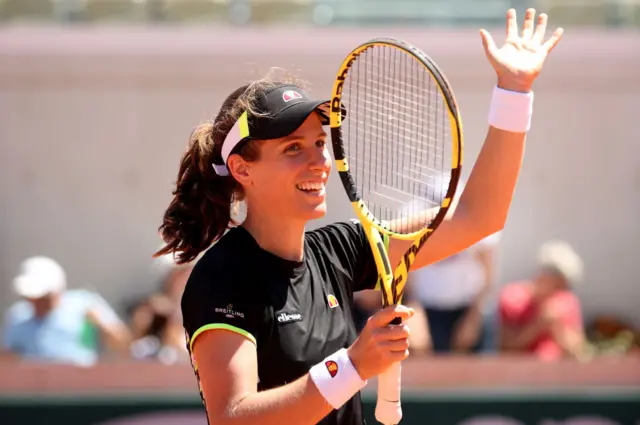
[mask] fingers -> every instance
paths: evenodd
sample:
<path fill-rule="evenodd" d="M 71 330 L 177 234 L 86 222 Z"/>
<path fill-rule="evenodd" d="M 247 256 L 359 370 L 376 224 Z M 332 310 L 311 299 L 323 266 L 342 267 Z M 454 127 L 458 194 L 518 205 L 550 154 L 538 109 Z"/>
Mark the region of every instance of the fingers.
<path fill-rule="evenodd" d="M 406 339 L 399 339 L 401 340 L 386 341 L 381 343 L 381 346 L 386 350 L 392 353 L 401 352 L 408 350 L 409 346 L 409 341 Z"/>
<path fill-rule="evenodd" d="M 526 41 L 531 39 L 533 35 L 534 25 L 534 18 L 536 13 L 536 9 L 530 8 L 526 11 L 523 25 L 522 40 Z"/>
<path fill-rule="evenodd" d="M 544 43 L 543 48 L 546 50 L 547 54 L 551 52 L 556 46 L 560 40 L 562 36 L 563 32 L 563 28 L 558 28 L 553 34 L 548 41 Z"/>
<path fill-rule="evenodd" d="M 506 28 L 507 38 L 518 38 L 518 30 L 516 13 L 515 9 L 510 9 L 507 11 Z"/>
<path fill-rule="evenodd" d="M 410 353 L 408 349 L 403 351 L 389 352 L 388 357 L 392 362 L 400 362 L 405 360 L 409 357 Z"/>
<path fill-rule="evenodd" d="M 401 361 L 406 359 L 409 355 L 409 328 L 405 325 L 393 326 L 383 328 L 379 328 L 374 331 L 376 331 L 374 338 L 378 340 L 376 347 L 383 356 L 392 361 Z"/>
<path fill-rule="evenodd" d="M 541 44 L 544 39 L 547 27 L 548 17 L 546 14 L 543 13 L 538 16 L 538 23 L 534 34 L 532 40 L 537 45 Z"/>
<path fill-rule="evenodd" d="M 410 332 L 409 327 L 405 325 L 395 325 L 381 328 L 376 328 L 373 332 L 373 337 L 378 341 L 393 341 L 406 340 L 409 338 Z"/>
<path fill-rule="evenodd" d="M 488 54 L 496 49 L 496 46 L 494 41 L 492 37 L 486 30 L 482 29 L 481 28 L 480 33 L 481 37 L 484 49 L 485 49 L 485 53 L 487 53 Z"/>
<path fill-rule="evenodd" d="M 541 45 L 548 55 L 558 43 L 563 33 L 563 28 L 557 29 L 549 40 L 544 42 L 548 24 L 548 15 L 544 13 L 539 14 L 534 26 L 534 21 L 536 21 L 536 11 L 533 7 L 526 10 L 523 24 L 521 37 L 518 36 L 517 20 L 515 9 L 509 9 L 507 13 L 507 38 L 511 40 L 512 44 L 537 52 Z M 486 31 L 481 30 L 483 44 L 487 53 L 494 47 L 492 38 Z"/>
<path fill-rule="evenodd" d="M 368 324 L 375 328 L 386 327 L 390 322 L 396 318 L 400 318 L 401 321 L 405 321 L 414 315 L 414 310 L 403 305 L 391 305 L 381 310 L 375 314 L 369 319 Z"/>

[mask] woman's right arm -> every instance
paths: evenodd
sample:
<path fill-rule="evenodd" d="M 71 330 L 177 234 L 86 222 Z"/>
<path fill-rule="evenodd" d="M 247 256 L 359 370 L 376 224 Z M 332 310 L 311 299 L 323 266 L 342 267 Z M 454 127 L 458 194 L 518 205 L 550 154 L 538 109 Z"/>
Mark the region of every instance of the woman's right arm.
<path fill-rule="evenodd" d="M 203 333 L 194 345 L 194 353 L 196 358 L 201 385 L 209 419 L 211 423 L 223 425 L 235 425 L 257 423 L 266 425 L 287 423 L 304 424 L 315 424 L 328 414 L 333 408 L 323 397 L 313 383 L 308 374 L 291 383 L 272 390 L 257 392 L 258 374 L 256 347 L 250 340 L 236 333 L 223 330 L 216 330 Z"/>
<path fill-rule="evenodd" d="M 332 411 L 333 407 L 323 395 L 309 373 L 294 381 L 280 387 L 264 391 L 257 392 L 258 372 L 256 347 L 251 340 L 237 333 L 219 329 L 203 332 L 194 343 L 192 349 L 196 360 L 202 392 L 210 422 L 219 425 L 242 425 L 246 424 L 279 425 L 283 423 L 316 424 Z M 407 320 L 414 312 L 404 306 L 391 306 L 372 316 L 354 344 L 347 350 L 349 359 L 363 380 L 379 374 L 395 361 L 403 360 L 408 355 L 407 348 L 408 329 L 404 326 L 386 327 L 387 323 L 396 315 Z"/>

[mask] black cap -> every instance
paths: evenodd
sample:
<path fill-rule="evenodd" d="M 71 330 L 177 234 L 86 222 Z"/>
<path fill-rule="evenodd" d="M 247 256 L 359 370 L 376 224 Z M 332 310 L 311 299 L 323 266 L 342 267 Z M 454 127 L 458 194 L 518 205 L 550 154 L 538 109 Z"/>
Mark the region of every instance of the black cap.
<path fill-rule="evenodd" d="M 228 156 L 236 152 L 247 140 L 259 140 L 276 139 L 288 136 L 301 126 L 313 111 L 318 113 L 323 126 L 329 124 L 329 116 L 330 100 L 313 100 L 298 86 L 291 84 L 277 84 L 258 97 L 256 107 L 258 115 L 250 115 L 245 111 L 239 118 L 227 135 L 222 148 L 222 164 L 212 164 L 218 175 L 228 175 L 226 164 Z"/>
<path fill-rule="evenodd" d="M 289 135 L 299 128 L 312 112 L 318 112 L 323 126 L 329 124 L 329 100 L 313 100 L 301 89 L 295 85 L 289 84 L 280 84 L 268 90 L 257 100 L 258 112 L 267 116 L 253 116 L 248 118 L 250 139 L 275 139 L 285 137 Z"/>

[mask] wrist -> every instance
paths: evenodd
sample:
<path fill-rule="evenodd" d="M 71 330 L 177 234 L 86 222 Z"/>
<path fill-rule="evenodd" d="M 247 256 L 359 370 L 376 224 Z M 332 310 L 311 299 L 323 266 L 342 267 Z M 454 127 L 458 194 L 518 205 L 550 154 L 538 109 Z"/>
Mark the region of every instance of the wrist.
<path fill-rule="evenodd" d="M 333 408 L 338 409 L 366 385 L 367 381 L 362 379 L 352 362 L 346 349 L 341 349 L 326 358 L 321 362 L 311 368 L 309 372 L 310 377 L 320 393 Z"/>
<path fill-rule="evenodd" d="M 363 372 L 360 360 L 360 357 L 352 350 L 352 346 L 345 350 L 350 361 L 357 373 L 360 378 L 365 381 L 370 378 L 370 376 L 366 376 Z"/>
<path fill-rule="evenodd" d="M 519 93 L 528 93 L 532 91 L 532 84 L 520 82 L 516 80 L 507 78 L 503 78 L 499 77 L 497 83 L 497 87 L 504 90 L 511 91 Z"/>
<path fill-rule="evenodd" d="M 490 126 L 502 130 L 515 133 L 525 133 L 529 131 L 531 123 L 534 96 L 534 92 L 526 92 L 526 93 L 509 90 L 496 86 L 493 90 L 488 120 Z"/>

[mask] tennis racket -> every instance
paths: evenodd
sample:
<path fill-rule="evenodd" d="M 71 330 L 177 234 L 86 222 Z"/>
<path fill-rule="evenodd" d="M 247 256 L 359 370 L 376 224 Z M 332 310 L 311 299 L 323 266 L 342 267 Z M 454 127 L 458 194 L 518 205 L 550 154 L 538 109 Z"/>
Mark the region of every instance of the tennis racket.
<path fill-rule="evenodd" d="M 348 197 L 368 237 L 379 273 L 383 306 L 401 302 L 409 270 L 418 252 L 444 219 L 458 185 L 463 149 L 462 125 L 457 105 L 449 84 L 435 63 L 423 52 L 406 42 L 388 38 L 377 38 L 355 48 L 342 63 L 333 86 L 330 113 L 331 138 L 337 170 Z M 378 377 L 378 395 L 375 413 L 376 419 L 386 425 L 397 425 L 402 417 L 400 397 L 401 383 L 401 365 L 399 361 Z M 390 237 L 412 242 L 394 271 L 391 266 L 387 250 Z M 398 319 L 390 325 L 400 324 Z"/>

